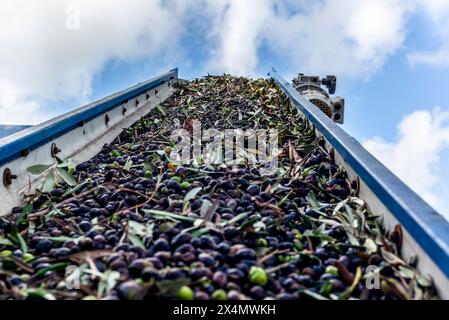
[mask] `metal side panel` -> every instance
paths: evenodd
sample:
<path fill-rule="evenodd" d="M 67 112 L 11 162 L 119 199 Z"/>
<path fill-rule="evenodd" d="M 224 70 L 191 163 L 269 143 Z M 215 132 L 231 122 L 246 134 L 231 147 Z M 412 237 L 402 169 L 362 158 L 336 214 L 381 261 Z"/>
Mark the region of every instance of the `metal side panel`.
<path fill-rule="evenodd" d="M 63 115 L 0 140 L 0 176 L 7 168 L 18 178 L 12 180 L 12 185 L 6 186 L 0 180 L 0 216 L 9 212 L 11 208 L 20 204 L 26 194 L 41 186 L 45 177 L 45 173 L 39 176 L 32 175 L 25 170 L 31 166 L 38 164 L 55 164 L 55 160 L 52 156 L 51 151 L 54 143 L 61 151 L 56 155 L 63 159 L 68 159 L 74 165 L 85 161 L 98 154 L 104 144 L 112 142 L 120 133 L 123 129 L 127 128 L 151 111 L 155 106 L 168 98 L 173 93 L 173 86 L 178 80 L 178 71 L 175 69 L 167 73 L 95 102 Z"/>
<path fill-rule="evenodd" d="M 315 128 L 317 133 L 325 138 L 328 145 L 334 149 L 337 163 L 346 168 L 350 178 L 360 178 L 360 197 L 365 201 L 372 212 L 383 214 L 384 226 L 391 231 L 397 223 L 404 228 L 404 239 L 402 256 L 406 259 L 414 255 L 418 257 L 418 269 L 421 273 L 431 275 L 441 298 L 449 300 L 449 222 L 439 214 L 366 150 L 363 146 L 306 99 L 299 94 L 296 90 L 273 69 L 268 75 L 274 79 L 291 101 L 301 112 Z"/>

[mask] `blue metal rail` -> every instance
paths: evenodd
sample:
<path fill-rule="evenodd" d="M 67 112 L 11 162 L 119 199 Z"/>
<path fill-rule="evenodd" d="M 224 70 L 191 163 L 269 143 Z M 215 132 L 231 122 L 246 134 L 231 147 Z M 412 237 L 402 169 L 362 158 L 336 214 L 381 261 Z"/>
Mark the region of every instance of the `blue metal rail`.
<path fill-rule="evenodd" d="M 31 127 L 30 125 L 1 125 L 0 123 L 0 139 L 13 134 L 20 131 L 25 129 Z"/>
<path fill-rule="evenodd" d="M 449 223 L 365 149 L 360 143 L 348 134 L 315 106 L 302 96 L 285 80 L 273 69 L 268 75 L 278 84 L 291 101 L 305 116 L 327 140 L 384 205 L 422 248 L 447 277 L 449 277 Z"/>
<path fill-rule="evenodd" d="M 6 137 L 0 141 L 0 166 L 13 160 L 19 158 L 24 150 L 30 151 L 41 146 L 50 141 L 79 126 L 79 125 L 105 113 L 123 103 L 140 95 L 147 91 L 157 87 L 162 84 L 178 77 L 178 69 L 176 68 L 164 74 L 112 95 L 103 99 L 94 102 L 44 123 L 24 130 L 10 137 Z"/>

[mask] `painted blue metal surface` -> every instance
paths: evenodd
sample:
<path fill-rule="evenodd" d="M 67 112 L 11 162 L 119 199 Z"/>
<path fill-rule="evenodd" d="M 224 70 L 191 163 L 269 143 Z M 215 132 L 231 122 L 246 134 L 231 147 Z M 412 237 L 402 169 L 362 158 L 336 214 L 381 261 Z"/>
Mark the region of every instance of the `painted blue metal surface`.
<path fill-rule="evenodd" d="M 178 78 L 178 69 L 176 68 L 164 74 L 134 86 L 115 94 L 84 106 L 78 109 L 33 127 L 26 129 L 15 135 L 0 140 L 0 165 L 7 163 L 21 156 L 21 151 L 26 149 L 30 151 L 50 141 L 79 126 L 81 123 L 86 122 L 109 111 L 131 99 L 166 82 Z"/>
<path fill-rule="evenodd" d="M 268 74 L 278 84 L 290 99 L 293 104 L 298 108 L 327 140 L 355 172 L 367 185 L 377 197 L 396 218 L 441 270 L 449 278 L 449 223 L 373 156 L 355 139 L 348 134 L 315 106 L 302 96 L 285 80 L 274 69 Z"/>
<path fill-rule="evenodd" d="M 30 127 L 32 126 L 26 125 L 1 125 L 0 123 L 0 139 L 13 134 L 20 131 Z"/>

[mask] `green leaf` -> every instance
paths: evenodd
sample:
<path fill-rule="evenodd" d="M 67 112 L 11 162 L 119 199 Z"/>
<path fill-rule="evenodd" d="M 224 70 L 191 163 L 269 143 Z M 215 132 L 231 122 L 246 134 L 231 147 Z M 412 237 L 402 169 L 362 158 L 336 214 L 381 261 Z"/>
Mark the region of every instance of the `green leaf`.
<path fill-rule="evenodd" d="M 377 246 L 375 242 L 372 239 L 368 238 L 365 240 L 364 247 L 366 248 L 366 252 L 369 254 L 373 254 L 373 253 L 377 252 Z"/>
<path fill-rule="evenodd" d="M 195 237 L 199 237 L 203 235 L 208 233 L 210 230 L 210 228 L 208 227 L 203 227 L 205 228 L 201 228 L 196 230 L 191 233 L 191 236 L 195 238 Z"/>
<path fill-rule="evenodd" d="M 47 176 L 42 187 L 42 192 L 49 192 L 53 190 L 55 186 L 54 172 L 50 172 Z"/>
<path fill-rule="evenodd" d="M 321 295 L 320 294 L 310 290 L 306 289 L 302 291 L 302 293 L 316 300 L 329 300 L 329 299 Z"/>
<path fill-rule="evenodd" d="M 198 188 L 194 188 L 188 192 L 187 193 L 184 198 L 183 211 L 186 211 L 190 200 L 195 199 L 195 198 L 199 191 L 200 192 L 202 188 L 200 187 L 196 187 Z"/>
<path fill-rule="evenodd" d="M 0 245 L 11 246 L 14 244 L 9 240 L 5 238 L 1 237 L 0 238 Z"/>
<path fill-rule="evenodd" d="M 432 281 L 427 277 L 422 275 L 416 275 L 416 279 L 418 283 L 421 287 L 430 287 L 432 285 Z"/>
<path fill-rule="evenodd" d="M 84 182 L 84 183 L 79 184 L 65 192 L 63 195 L 63 196 L 67 196 L 77 192 L 79 191 L 88 184 L 88 182 Z"/>
<path fill-rule="evenodd" d="M 128 222 L 128 228 L 129 228 L 128 232 L 131 234 L 136 235 L 140 237 L 146 237 L 151 238 L 153 234 L 153 232 L 154 224 L 151 223 L 146 225 L 132 220 Z"/>
<path fill-rule="evenodd" d="M 77 185 L 77 182 L 74 177 L 65 170 L 61 168 L 56 168 L 58 169 L 58 173 L 61 178 L 70 186 L 73 187 Z"/>
<path fill-rule="evenodd" d="M 69 264 L 70 263 L 64 262 L 60 262 L 50 265 L 49 267 L 41 269 L 37 272 L 37 275 L 42 276 L 43 276 L 49 271 L 65 271 L 65 270 Z"/>
<path fill-rule="evenodd" d="M 116 271 L 107 270 L 105 273 L 96 275 L 100 277 L 100 280 L 98 284 L 97 291 L 99 296 L 102 297 L 104 293 L 108 292 L 113 289 L 116 285 L 120 277 L 120 273 Z"/>
<path fill-rule="evenodd" d="M 202 188 L 201 187 L 197 187 L 195 188 L 194 188 L 187 193 L 184 198 L 184 206 L 191 200 L 195 198 L 197 194 L 201 191 Z"/>
<path fill-rule="evenodd" d="M 23 295 L 28 297 L 44 299 L 45 300 L 56 300 L 56 298 L 52 294 L 41 288 L 37 289 L 33 288 L 27 288 L 23 290 Z"/>
<path fill-rule="evenodd" d="M 287 193 L 287 195 L 282 198 L 277 204 L 278 207 L 281 207 L 283 203 L 287 200 L 293 191 L 291 191 Z"/>
<path fill-rule="evenodd" d="M 131 167 L 133 163 L 134 162 L 130 159 L 128 159 L 125 164 L 123 168 L 126 170 L 129 170 Z"/>
<path fill-rule="evenodd" d="M 28 252 L 28 248 L 26 243 L 22 236 L 21 237 L 20 233 L 17 233 L 16 236 L 18 240 L 19 244 L 20 247 L 23 253 L 26 254 Z"/>
<path fill-rule="evenodd" d="M 49 240 L 56 242 L 63 243 L 67 241 L 74 241 L 75 243 L 79 243 L 78 242 L 82 237 L 73 238 L 65 236 L 60 236 L 58 237 L 38 237 L 38 239 L 42 239 Z"/>
<path fill-rule="evenodd" d="M 53 166 L 51 165 L 38 164 L 27 168 L 26 170 L 30 173 L 34 175 L 38 175 L 41 174 L 51 167 Z"/>
<path fill-rule="evenodd" d="M 137 235 L 129 234 L 128 235 L 128 239 L 133 245 L 141 248 L 144 249 L 146 248 L 144 243 Z"/>
<path fill-rule="evenodd" d="M 143 164 L 144 170 L 153 173 L 156 167 L 154 165 L 150 160 L 150 158 L 146 158 Z"/>
<path fill-rule="evenodd" d="M 399 271 L 402 277 L 409 279 L 413 279 L 415 275 L 415 273 L 411 269 L 401 266 L 399 266 Z"/>
<path fill-rule="evenodd" d="M 171 218 L 176 220 L 185 221 L 194 222 L 196 219 L 169 212 L 159 210 L 149 209 L 143 209 L 143 213 L 144 212 L 157 217 L 162 217 Z"/>
<path fill-rule="evenodd" d="M 157 107 L 157 109 L 161 112 L 163 116 L 167 116 L 165 115 L 167 114 L 165 109 L 162 105 L 158 104 Z"/>

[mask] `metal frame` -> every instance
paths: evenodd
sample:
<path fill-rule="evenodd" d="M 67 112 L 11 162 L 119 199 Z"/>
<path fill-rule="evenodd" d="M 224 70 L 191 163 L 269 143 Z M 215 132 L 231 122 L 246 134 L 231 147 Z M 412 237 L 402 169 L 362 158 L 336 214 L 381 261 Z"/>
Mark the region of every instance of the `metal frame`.
<path fill-rule="evenodd" d="M 268 75 L 278 84 L 293 103 L 328 142 L 354 172 L 366 185 L 374 195 L 397 220 L 435 264 L 446 276 L 446 282 L 449 275 L 449 222 L 446 220 L 423 200 L 373 156 L 355 139 L 349 135 L 339 126 L 301 95 L 273 69 Z"/>
<path fill-rule="evenodd" d="M 24 130 L 0 140 L 0 175 L 4 176 L 0 184 L 0 216 L 6 214 L 16 205 L 20 205 L 24 195 L 28 194 L 36 188 L 40 188 L 47 174 L 33 175 L 26 171 L 28 167 L 38 164 L 48 164 L 53 166 L 46 171 L 51 171 L 56 164 L 55 155 L 63 159 L 68 159 L 73 166 L 91 158 L 97 154 L 105 143 L 111 143 L 121 132 L 146 115 L 155 107 L 171 95 L 178 80 L 178 70 L 174 69 L 164 74 L 97 101 L 33 127 Z"/>
<path fill-rule="evenodd" d="M 138 96 L 143 93 L 171 80 L 178 78 L 178 69 L 176 68 L 166 73 L 117 93 L 68 113 L 55 118 L 36 126 L 34 126 L 0 140 L 0 166 L 13 160 L 20 157 L 23 150 L 30 151 L 56 138 L 90 120 L 113 109 L 118 105 L 122 104 Z"/>

